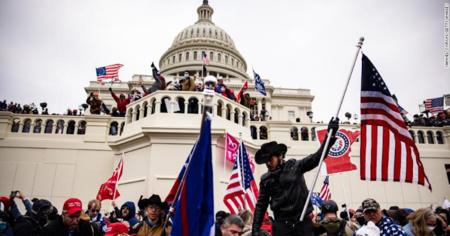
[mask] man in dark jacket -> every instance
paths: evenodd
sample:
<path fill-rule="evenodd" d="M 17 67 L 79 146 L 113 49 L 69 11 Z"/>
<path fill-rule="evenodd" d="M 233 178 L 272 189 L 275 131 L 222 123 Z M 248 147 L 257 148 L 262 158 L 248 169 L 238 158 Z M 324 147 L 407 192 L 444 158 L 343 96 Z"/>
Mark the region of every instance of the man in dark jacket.
<path fill-rule="evenodd" d="M 64 204 L 63 208 L 62 215 L 55 220 L 45 226 L 42 232 L 41 236 L 94 236 L 94 230 L 89 221 L 81 220 L 80 221 L 82 213 L 82 204 L 80 200 L 76 198 L 69 198 Z"/>
<path fill-rule="evenodd" d="M 49 201 L 44 199 L 39 200 L 35 201 L 30 212 L 31 214 L 28 216 L 24 216 L 20 215 L 16 220 L 16 223 L 13 229 L 14 235 L 19 236 L 28 236 L 39 235 L 44 227 L 48 221 L 48 217 L 53 211 L 53 206 Z"/>
<path fill-rule="evenodd" d="M 124 223 L 125 222 L 129 223 L 129 227 L 132 227 L 139 222 L 135 215 L 136 215 L 136 210 L 135 205 L 133 202 L 129 201 L 126 202 L 122 205 L 120 211 L 116 206 L 114 200 L 112 203 L 114 208 L 116 217 L 111 216 L 110 219 L 111 223 L 120 222 Z"/>
<path fill-rule="evenodd" d="M 273 235 L 277 236 L 281 235 L 285 236 L 294 235 L 313 236 L 313 223 L 309 216 L 313 209 L 311 202 L 309 202 L 305 217 L 301 223 L 299 220 L 308 195 L 308 191 L 303 174 L 315 168 L 319 163 L 323 150 L 327 153 L 336 140 L 335 135 L 339 127 L 339 119 L 331 120 L 328 126 L 328 132 L 332 131 L 329 146 L 325 148 L 325 141 L 316 153 L 312 154 L 307 157 L 300 160 L 291 159 L 287 161 L 283 160 L 287 151 L 287 146 L 283 144 L 279 144 L 275 141 L 268 143 L 262 145 L 260 150 L 256 153 L 255 158 L 258 164 L 266 164 L 269 171 L 261 176 L 259 197 L 255 209 L 252 234 L 254 236 L 259 235 L 265 213 L 269 204 L 274 214 L 275 221 L 273 223 Z"/>
<path fill-rule="evenodd" d="M 150 94 L 159 90 L 165 90 L 166 86 L 165 79 L 163 76 L 159 75 L 159 73 L 154 64 L 153 62 L 151 65 L 152 71 L 152 75 L 155 80 L 155 81 L 149 89 L 147 89 L 141 82 L 141 86 L 142 88 L 144 93 L 144 97 Z"/>
<path fill-rule="evenodd" d="M 90 105 L 90 112 L 91 114 L 95 114 L 99 115 L 101 110 L 100 108 L 102 103 L 102 101 L 98 98 L 98 94 L 96 93 L 90 93 L 90 96 L 87 98 L 86 103 Z"/>

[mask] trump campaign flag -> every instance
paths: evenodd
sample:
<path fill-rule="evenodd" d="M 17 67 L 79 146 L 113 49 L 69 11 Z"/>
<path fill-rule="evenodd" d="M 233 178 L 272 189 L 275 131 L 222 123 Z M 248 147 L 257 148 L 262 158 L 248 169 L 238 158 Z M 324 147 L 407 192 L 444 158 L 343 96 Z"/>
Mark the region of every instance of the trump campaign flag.
<path fill-rule="evenodd" d="M 259 75 L 260 74 L 258 74 L 254 71 L 253 70 L 255 82 L 255 89 L 265 96 L 266 96 L 266 91 L 264 83 L 261 79 Z"/>
<path fill-rule="evenodd" d="M 351 162 L 351 155 L 350 157 L 351 147 L 352 143 L 358 138 L 360 134 L 359 130 L 340 128 L 336 134 L 337 139 L 335 143 L 330 150 L 326 159 L 324 160 L 321 171 L 323 175 L 327 175 L 337 173 L 349 171 L 357 169 L 356 165 Z M 319 147 L 325 140 L 325 136 L 327 133 L 327 127 L 316 127 L 316 135 L 318 142 Z"/>
<path fill-rule="evenodd" d="M 380 74 L 368 58 L 363 53 L 362 62 L 361 93 L 361 123 L 360 176 L 362 180 L 375 181 L 405 182 L 414 183 L 428 187 L 431 191 L 431 185 L 424 171 L 424 168 L 420 158 L 418 150 L 412 138 L 400 113 L 400 111 L 387 86 Z"/>
<path fill-rule="evenodd" d="M 241 92 L 247 90 L 248 88 L 248 80 L 246 80 L 242 87 L 237 95 L 237 102 L 241 102 Z"/>
<path fill-rule="evenodd" d="M 180 196 L 175 201 L 174 205 L 176 210 L 171 235 L 182 236 L 207 236 L 214 235 L 215 226 L 214 225 L 215 220 L 214 213 L 213 176 L 211 138 L 211 121 L 208 117 L 204 123 L 203 129 L 197 142 L 194 148 L 188 165 L 185 169 L 186 175 L 184 180 L 181 184 Z"/>
<path fill-rule="evenodd" d="M 226 193 L 223 200 L 225 204 L 230 211 L 231 214 L 238 214 L 240 210 L 249 210 L 254 212 L 255 207 L 259 194 L 257 186 L 252 173 L 244 143 L 241 142 L 238 153 L 238 157 L 236 158 L 229 184 L 227 188 Z"/>
<path fill-rule="evenodd" d="M 119 192 L 117 190 L 117 185 L 122 175 L 123 169 L 123 155 L 122 155 L 117 168 L 115 170 L 112 175 L 108 180 L 108 181 L 101 185 L 101 186 L 97 195 L 97 200 L 102 201 L 108 199 L 113 200 L 120 196 Z"/>
<path fill-rule="evenodd" d="M 239 141 L 227 132 L 226 135 L 226 145 L 225 154 L 226 160 L 227 160 L 234 163 L 238 154 L 239 144 L 240 146 Z M 250 153 L 246 153 L 246 157 L 247 156 L 253 173 L 255 168 L 255 164 L 249 154 Z"/>
<path fill-rule="evenodd" d="M 106 79 L 119 80 L 118 77 L 118 72 L 121 67 L 123 67 L 123 65 L 121 64 L 112 64 L 114 65 L 110 65 L 102 67 L 96 68 L 97 80 L 97 82 L 101 82 Z"/>

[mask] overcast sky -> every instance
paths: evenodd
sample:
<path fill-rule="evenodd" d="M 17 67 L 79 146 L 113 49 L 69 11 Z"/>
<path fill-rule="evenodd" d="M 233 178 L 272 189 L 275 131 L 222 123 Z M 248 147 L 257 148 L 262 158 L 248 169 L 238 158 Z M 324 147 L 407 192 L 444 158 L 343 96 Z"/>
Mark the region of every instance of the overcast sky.
<path fill-rule="evenodd" d="M 335 112 L 356 50 L 355 45 L 361 35 L 366 38 L 363 50 L 377 68 L 392 93 L 396 94 L 401 105 L 410 113 L 417 113 L 419 103 L 428 98 L 439 97 L 450 92 L 450 69 L 444 69 L 444 0 L 328 0 L 282 0 L 278 1 L 258 0 L 211 0 L 210 4 L 214 9 L 213 22 L 227 32 L 233 38 L 237 48 L 247 61 L 249 75 L 252 67 L 265 79 L 271 79 L 271 85 L 292 88 L 308 88 L 315 97 L 313 104 L 314 120 L 328 121 Z M 73 109 L 85 101 L 86 95 L 84 89 L 91 81 L 96 80 L 95 67 L 118 63 L 126 65 L 120 70 L 120 80 L 129 81 L 133 74 L 151 74 L 150 65 L 152 61 L 159 62 L 160 56 L 170 47 L 175 36 L 186 27 L 195 23 L 197 19 L 196 8 L 202 4 L 201 0 L 6 0 L 0 0 L 0 98 L 24 104 L 32 102 L 47 102 L 51 113 L 62 113 L 69 107 Z M 360 78 L 361 60 L 358 59 L 341 112 L 341 119 L 345 112 L 359 113 Z"/>

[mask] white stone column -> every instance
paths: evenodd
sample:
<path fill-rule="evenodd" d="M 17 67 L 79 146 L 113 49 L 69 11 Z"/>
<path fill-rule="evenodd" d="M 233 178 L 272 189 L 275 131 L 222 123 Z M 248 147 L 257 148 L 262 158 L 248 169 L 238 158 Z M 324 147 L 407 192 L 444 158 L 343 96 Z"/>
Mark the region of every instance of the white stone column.
<path fill-rule="evenodd" d="M 272 117 L 273 120 L 272 110 L 271 105 L 272 107 L 271 103 L 271 99 L 270 98 L 266 98 L 266 105 L 265 103 L 266 110 L 268 113 L 270 117 Z"/>
<path fill-rule="evenodd" d="M 184 105 L 184 114 L 187 114 L 188 112 L 188 104 L 189 104 L 188 100 L 185 100 Z"/>
<path fill-rule="evenodd" d="M 67 123 L 64 123 L 63 128 L 61 132 L 61 134 L 66 134 L 68 125 Z"/>
<path fill-rule="evenodd" d="M 238 113 L 238 124 L 241 125 L 242 125 L 242 120 L 243 116 L 241 112 L 239 115 Z"/>
<path fill-rule="evenodd" d="M 144 112 L 145 110 L 142 106 L 140 109 L 139 118 L 140 120 L 144 118 Z"/>
<path fill-rule="evenodd" d="M 158 100 L 154 103 L 156 104 L 155 113 L 156 115 L 156 113 L 160 113 L 161 106 L 161 102 L 162 101 Z"/>
<path fill-rule="evenodd" d="M 131 120 L 132 118 L 132 122 L 136 121 L 137 112 L 133 110 Z"/>
<path fill-rule="evenodd" d="M 257 108 L 258 106 L 257 110 L 257 114 L 259 118 L 262 108 L 262 98 L 258 97 L 260 98 L 257 98 Z M 260 119 L 261 121 L 261 116 Z"/>

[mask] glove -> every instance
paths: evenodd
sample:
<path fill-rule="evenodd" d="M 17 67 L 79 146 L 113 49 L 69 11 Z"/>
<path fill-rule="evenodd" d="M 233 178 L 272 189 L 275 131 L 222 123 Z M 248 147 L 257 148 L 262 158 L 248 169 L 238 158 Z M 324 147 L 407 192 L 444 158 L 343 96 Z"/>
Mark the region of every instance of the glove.
<path fill-rule="evenodd" d="M 90 94 L 91 98 L 93 95 L 92 91 Z"/>
<path fill-rule="evenodd" d="M 112 92 L 112 88 L 111 87 L 108 89 L 111 93 Z"/>
<path fill-rule="evenodd" d="M 328 127 L 327 132 L 329 133 L 331 129 L 333 130 L 331 135 L 333 136 L 331 137 L 335 137 L 335 136 L 339 129 L 339 118 L 334 119 L 334 117 L 332 117 L 328 125 Z"/>

